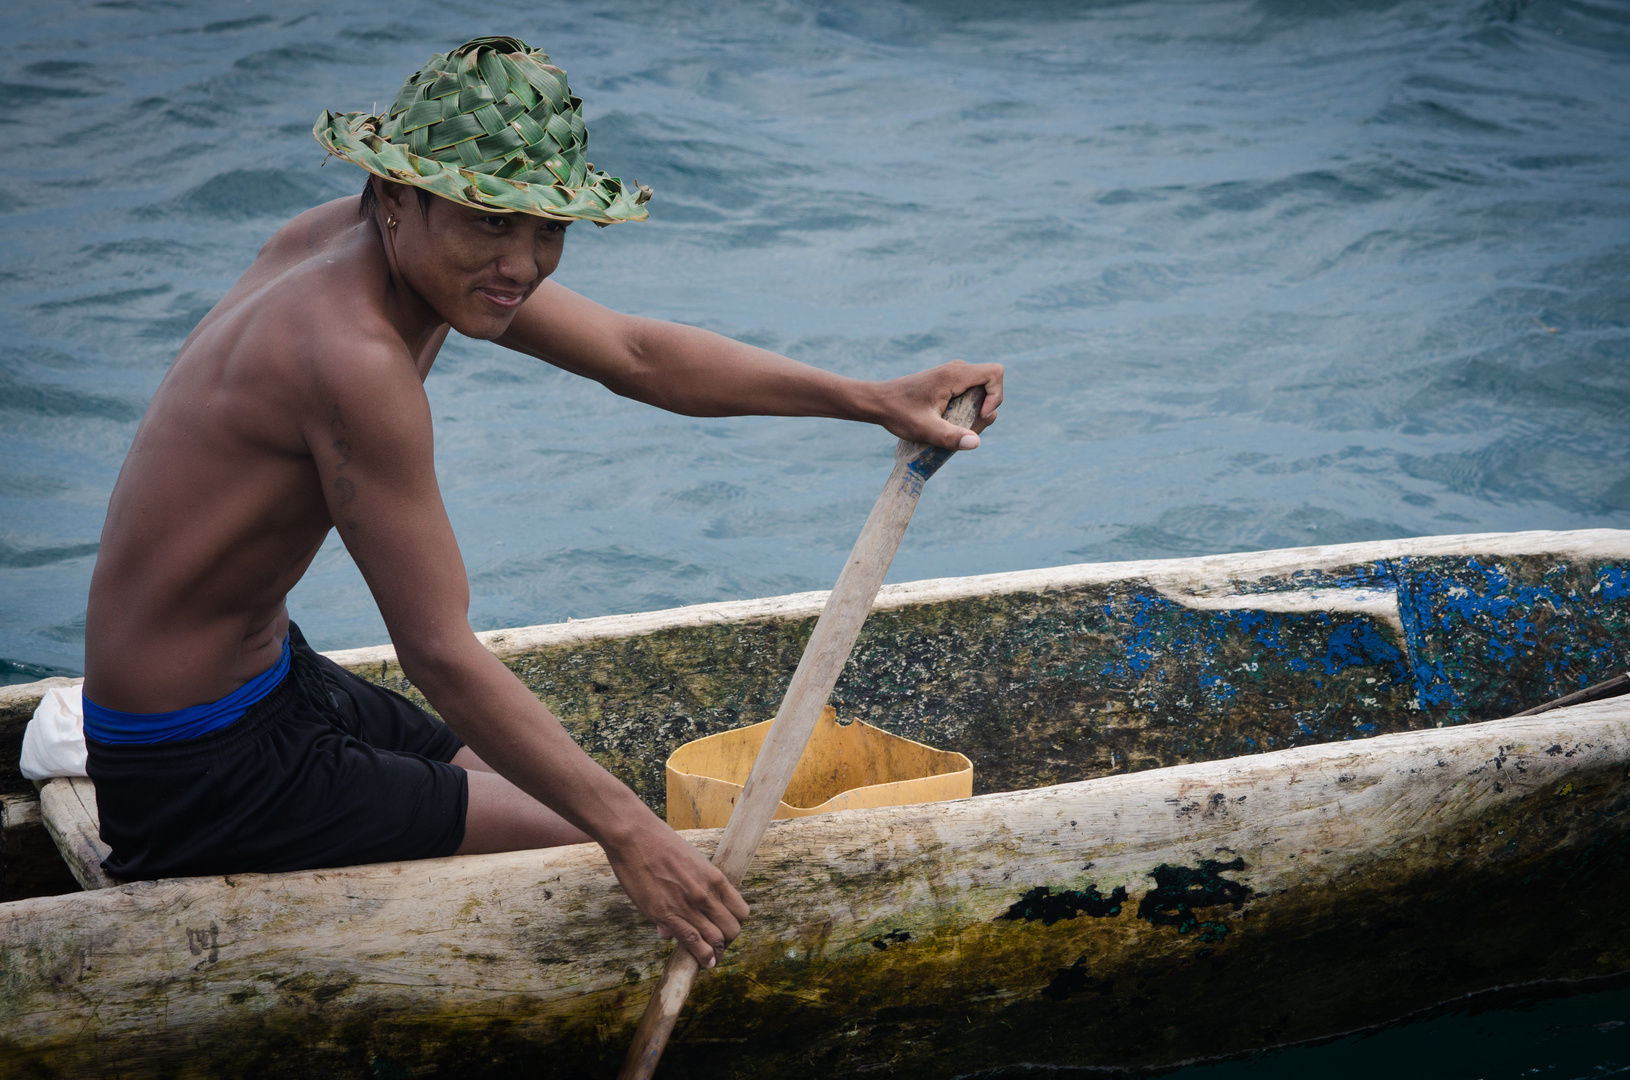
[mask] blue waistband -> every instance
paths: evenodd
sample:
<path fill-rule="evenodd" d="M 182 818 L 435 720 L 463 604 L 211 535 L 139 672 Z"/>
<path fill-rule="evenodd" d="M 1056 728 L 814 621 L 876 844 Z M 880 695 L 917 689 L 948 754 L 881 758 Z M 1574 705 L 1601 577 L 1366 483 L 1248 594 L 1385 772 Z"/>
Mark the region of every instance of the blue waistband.
<path fill-rule="evenodd" d="M 84 731 L 89 738 L 106 743 L 157 743 L 196 738 L 227 726 L 241 718 L 248 709 L 271 693 L 288 673 L 291 653 L 290 641 L 286 638 L 278 661 L 269 669 L 215 702 L 159 713 L 131 713 L 101 707 L 87 698 L 83 699 Z"/>

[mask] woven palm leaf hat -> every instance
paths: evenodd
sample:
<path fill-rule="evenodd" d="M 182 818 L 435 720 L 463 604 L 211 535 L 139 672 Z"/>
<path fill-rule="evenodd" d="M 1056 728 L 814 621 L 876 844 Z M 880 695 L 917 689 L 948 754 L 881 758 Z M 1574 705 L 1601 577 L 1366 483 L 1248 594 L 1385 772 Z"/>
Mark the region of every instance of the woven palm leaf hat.
<path fill-rule="evenodd" d="M 557 220 L 590 220 L 601 226 L 646 219 L 651 190 L 596 171 L 585 155 L 589 135 L 581 115 L 581 100 L 570 93 L 564 71 L 548 63 L 548 56 L 513 37 L 478 37 L 445 54 L 437 54 L 405 82 L 393 105 L 382 115 L 321 113 L 312 132 L 324 149 L 385 179 L 418 187 L 462 205 L 496 211 L 525 213 Z"/>

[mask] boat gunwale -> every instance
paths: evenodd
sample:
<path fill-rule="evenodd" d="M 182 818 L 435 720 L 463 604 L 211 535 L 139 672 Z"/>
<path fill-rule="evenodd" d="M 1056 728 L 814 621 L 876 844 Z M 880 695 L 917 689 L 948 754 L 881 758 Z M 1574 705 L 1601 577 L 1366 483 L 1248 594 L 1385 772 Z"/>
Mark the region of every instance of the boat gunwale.
<path fill-rule="evenodd" d="M 1604 529 L 1455 534 L 1161 559 L 1082 563 L 1035 569 L 927 579 L 883 585 L 871 610 L 881 611 L 1010 594 L 1049 592 L 1143 577 L 1180 600 L 1184 594 L 1199 598 L 1220 595 L 1222 582 L 1251 581 L 1402 557 L 1438 557 L 1471 554 L 1497 556 L 1556 554 L 1577 557 L 1630 558 L 1630 530 Z M 763 598 L 717 602 L 476 633 L 491 652 L 502 658 L 550 647 L 638 636 L 687 627 L 726 623 L 818 617 L 831 591 L 823 590 Z M 329 658 L 347 668 L 397 663 L 395 648 L 388 644 L 327 652 Z"/>
<path fill-rule="evenodd" d="M 1464 555 L 1510 556 L 1559 555 L 1577 558 L 1630 558 L 1630 530 L 1603 528 L 1440 535 L 1160 559 L 1081 563 L 1035 569 L 927 579 L 883 585 L 871 610 L 883 611 L 970 599 L 1016 594 L 1037 594 L 1130 579 L 1145 579 L 1179 603 L 1187 596 L 1201 602 L 1228 595 L 1228 585 L 1401 557 L 1424 558 Z M 824 590 L 741 600 L 732 600 L 478 632 L 475 637 L 501 660 L 552 647 L 643 636 L 688 627 L 815 618 L 830 594 Z M 323 651 L 324 656 L 355 672 L 399 663 L 393 644 Z M 54 676 L 28 683 L 0 686 L 0 709 L 14 708 L 40 698 L 50 689 L 82 684 L 83 677 Z"/>

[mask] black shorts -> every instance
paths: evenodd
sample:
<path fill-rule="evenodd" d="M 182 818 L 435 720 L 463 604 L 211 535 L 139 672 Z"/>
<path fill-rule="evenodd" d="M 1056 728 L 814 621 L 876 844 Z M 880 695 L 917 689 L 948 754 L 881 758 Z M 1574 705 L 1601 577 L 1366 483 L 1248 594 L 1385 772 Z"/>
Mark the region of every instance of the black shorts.
<path fill-rule="evenodd" d="M 152 744 L 108 744 L 87 739 L 87 772 L 95 784 L 102 838 L 113 850 L 102 866 L 113 876 L 128 879 L 302 870 L 451 855 L 462 842 L 468 801 L 467 773 L 448 762 L 463 744 L 446 726 L 398 694 L 357 677 L 313 651 L 291 621 L 291 669 L 275 689 L 231 725 L 197 738 Z"/>

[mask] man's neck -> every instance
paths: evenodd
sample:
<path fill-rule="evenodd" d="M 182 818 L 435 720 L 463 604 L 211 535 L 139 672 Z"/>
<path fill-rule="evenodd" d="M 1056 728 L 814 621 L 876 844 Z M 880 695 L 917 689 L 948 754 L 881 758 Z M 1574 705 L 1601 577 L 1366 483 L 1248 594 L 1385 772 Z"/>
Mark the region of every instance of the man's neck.
<path fill-rule="evenodd" d="M 363 233 L 362 242 L 376 247 L 384 262 L 386 277 L 383 312 L 415 360 L 421 380 L 426 378 L 449 326 L 436 309 L 417 292 L 401 272 L 393 247 L 388 241 L 388 230 L 380 216 L 383 211 L 376 211 L 375 219 L 358 223 Z"/>

